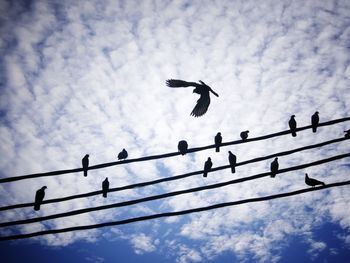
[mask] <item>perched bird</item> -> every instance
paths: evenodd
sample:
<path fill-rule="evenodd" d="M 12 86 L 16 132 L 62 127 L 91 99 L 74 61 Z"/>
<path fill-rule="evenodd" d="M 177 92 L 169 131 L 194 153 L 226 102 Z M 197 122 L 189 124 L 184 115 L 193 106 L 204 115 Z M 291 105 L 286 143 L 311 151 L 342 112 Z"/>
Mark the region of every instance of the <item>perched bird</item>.
<path fill-rule="evenodd" d="M 45 196 L 45 189 L 48 187 L 44 186 L 43 187 L 36 191 L 34 207 L 34 210 L 38 211 L 39 209 L 40 211 L 40 205 L 41 205 L 43 200 Z"/>
<path fill-rule="evenodd" d="M 200 97 L 197 101 L 196 105 L 192 111 L 190 115 L 195 117 L 199 117 L 205 114 L 207 111 L 210 104 L 210 97 L 209 92 L 212 92 L 215 96 L 219 97 L 219 95 L 215 92 L 207 85 L 203 82 L 204 81 L 199 80 L 199 83 L 193 82 L 188 82 L 181 80 L 174 79 L 170 79 L 166 81 L 166 85 L 169 87 L 175 88 L 182 87 L 190 87 L 192 86 L 196 88 L 192 91 L 200 95 Z"/>
<path fill-rule="evenodd" d="M 102 183 L 102 194 L 105 199 L 107 197 L 107 193 L 109 188 L 109 184 L 108 177 L 106 177 L 104 181 Z"/>
<path fill-rule="evenodd" d="M 214 139 L 215 144 L 216 148 L 216 152 L 219 152 L 220 150 L 220 146 L 222 142 L 222 137 L 220 132 L 218 132 Z"/>
<path fill-rule="evenodd" d="M 212 162 L 210 157 L 208 157 L 208 158 L 204 165 L 204 172 L 203 177 L 207 177 L 208 172 L 209 172 L 212 167 Z"/>
<path fill-rule="evenodd" d="M 312 178 L 308 177 L 308 175 L 309 174 L 305 173 L 305 182 L 308 186 L 312 186 L 313 188 L 317 185 L 320 185 L 325 186 L 325 183 Z"/>
<path fill-rule="evenodd" d="M 296 131 L 297 124 L 295 119 L 295 115 L 292 115 L 289 121 L 289 126 L 292 133 L 292 136 L 295 137 L 297 136 Z"/>
<path fill-rule="evenodd" d="M 345 136 L 346 138 L 350 138 L 350 129 L 345 131 L 344 130 Z"/>
<path fill-rule="evenodd" d="M 89 165 L 89 154 L 86 154 L 82 159 L 82 164 L 84 171 L 84 175 L 86 178 L 87 174 L 87 170 Z"/>
<path fill-rule="evenodd" d="M 187 152 L 188 148 L 188 144 L 185 140 L 181 140 L 180 142 L 179 140 L 178 147 L 178 151 L 183 155 L 185 155 Z"/>
<path fill-rule="evenodd" d="M 312 115 L 311 120 L 312 130 L 315 134 L 316 133 L 318 124 L 319 124 L 319 114 L 318 116 L 319 112 L 317 111 Z"/>
<path fill-rule="evenodd" d="M 235 157 L 237 156 L 231 153 L 233 152 L 229 151 L 228 150 L 229 156 L 230 157 L 228 157 L 231 168 L 231 172 L 234 173 L 235 173 L 236 160 L 237 158 Z"/>
<path fill-rule="evenodd" d="M 275 177 L 277 172 L 279 168 L 278 158 L 276 157 L 272 163 L 271 161 L 270 167 L 271 173 L 270 177 L 273 178 Z"/>
<path fill-rule="evenodd" d="M 242 140 L 246 140 L 248 137 L 249 130 L 245 131 L 242 131 L 240 134 L 241 139 L 242 137 Z"/>
<path fill-rule="evenodd" d="M 128 156 L 128 155 L 127 151 L 123 148 L 123 149 L 118 155 L 118 160 L 126 159 Z"/>

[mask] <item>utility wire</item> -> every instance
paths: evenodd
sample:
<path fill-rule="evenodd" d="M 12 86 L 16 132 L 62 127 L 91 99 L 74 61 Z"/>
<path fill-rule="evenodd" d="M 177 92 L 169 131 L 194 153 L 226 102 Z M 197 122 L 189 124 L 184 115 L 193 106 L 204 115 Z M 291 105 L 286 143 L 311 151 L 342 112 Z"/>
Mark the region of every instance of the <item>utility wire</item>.
<path fill-rule="evenodd" d="M 287 151 L 280 152 L 269 155 L 248 160 L 236 163 L 236 167 L 265 160 L 272 159 L 271 158 L 283 156 L 302 151 L 320 147 L 335 143 L 341 142 L 350 138 L 342 137 L 340 138 L 331 140 L 316 144 L 306 146 L 294 149 Z M 170 177 L 158 179 L 150 181 L 133 184 L 109 189 L 107 193 L 113 192 L 136 188 L 143 187 L 169 181 L 177 180 L 196 175 L 203 174 L 203 170 L 198 171 Z M 102 190 L 96 191 L 80 194 L 58 198 L 45 200 L 41 204 L 45 204 L 61 202 L 80 198 L 84 198 L 102 194 Z M 0 207 L 0 211 L 18 208 L 30 207 L 34 206 L 34 202 L 32 203 L 25 203 L 21 204 L 11 205 Z M 211 172 L 230 168 L 230 165 L 225 165 L 214 168 L 209 172 Z"/>
<path fill-rule="evenodd" d="M 6 227 L 10 226 L 23 224 L 27 224 L 49 220 L 77 215 L 90 212 L 114 208 L 119 207 L 128 206 L 136 204 L 165 198 L 184 194 L 206 190 L 213 189 L 247 181 L 269 176 L 272 172 L 266 172 L 264 173 L 258 174 L 247 177 L 237 179 L 219 183 L 198 187 L 161 194 L 128 201 L 95 207 L 85 208 L 62 213 L 39 217 L 20 220 L 0 223 L 0 227 Z M 283 169 L 279 170 L 276 174 L 280 174 L 313 166 L 318 165 L 337 160 L 344 158 L 350 157 L 350 153 L 347 153 L 316 161 Z"/>
<path fill-rule="evenodd" d="M 253 198 L 230 202 L 222 203 L 217 204 L 204 207 L 196 208 L 173 212 L 169 212 L 138 217 L 117 221 L 81 226 L 72 227 L 34 232 L 26 234 L 22 234 L 7 236 L 0 237 L 0 241 L 16 240 L 51 234 L 55 234 L 69 232 L 107 227 L 127 224 L 137 222 L 149 220 L 166 217 L 177 216 L 193 213 L 201 212 L 226 207 L 249 203 L 266 201 L 305 193 L 310 192 L 322 190 L 334 187 L 349 185 L 350 181 L 345 181 L 341 182 L 337 182 L 314 188 L 306 188 L 290 192 L 272 195 L 261 197 Z"/>
<path fill-rule="evenodd" d="M 171 153 L 162 154 L 156 155 L 143 157 L 119 161 L 106 163 L 90 166 L 89 165 L 88 170 L 100 169 L 112 166 L 124 164 L 128 163 L 145 161 L 176 156 L 181 154 L 178 152 L 173 152 Z M 54 171 L 41 173 L 37 173 L 25 175 L 3 178 L 0 179 L 0 183 L 4 183 L 16 181 L 47 176 L 54 176 L 64 174 L 82 172 L 84 168 L 74 168 L 76 169 L 60 170 Z M 290 134 L 291 132 L 289 129 L 284 131 L 270 134 L 253 138 L 249 138 L 245 140 L 238 140 L 221 143 L 220 147 L 238 144 L 268 139 L 274 137 Z M 350 121 L 350 117 L 333 120 L 327 122 L 319 123 L 317 127 L 327 126 L 347 121 Z M 215 144 L 206 146 L 198 147 L 188 149 L 188 153 L 206 150 L 208 149 L 215 148 Z M 310 125 L 296 128 L 297 132 L 304 130 L 310 129 L 313 127 Z"/>

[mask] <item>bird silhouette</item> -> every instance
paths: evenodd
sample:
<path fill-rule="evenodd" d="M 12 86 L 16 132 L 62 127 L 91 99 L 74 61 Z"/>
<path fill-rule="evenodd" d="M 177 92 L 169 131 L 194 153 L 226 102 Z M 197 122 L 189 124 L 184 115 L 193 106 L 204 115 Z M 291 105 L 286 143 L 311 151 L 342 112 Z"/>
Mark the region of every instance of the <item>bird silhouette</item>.
<path fill-rule="evenodd" d="M 207 177 L 208 172 L 209 172 L 212 167 L 212 162 L 210 157 L 208 157 L 208 158 L 204 165 L 204 170 L 203 177 Z"/>
<path fill-rule="evenodd" d="M 346 134 L 344 135 L 346 138 L 350 138 L 350 129 L 343 132 Z"/>
<path fill-rule="evenodd" d="M 123 148 L 123 149 L 118 155 L 118 160 L 126 159 L 128 156 L 128 155 L 127 151 Z"/>
<path fill-rule="evenodd" d="M 277 157 L 274 159 L 275 160 L 271 162 L 270 167 L 271 173 L 270 177 L 273 178 L 275 177 L 277 172 L 279 168 L 278 158 Z"/>
<path fill-rule="evenodd" d="M 296 131 L 297 124 L 295 119 L 295 115 L 292 115 L 289 121 L 289 126 L 292 133 L 292 136 L 295 137 L 297 136 Z"/>
<path fill-rule="evenodd" d="M 248 137 L 249 130 L 245 131 L 242 131 L 240 134 L 240 136 L 242 140 L 246 140 Z"/>
<path fill-rule="evenodd" d="M 230 151 L 228 151 L 229 155 L 228 159 L 231 167 L 231 172 L 234 173 L 235 173 L 236 159 L 237 161 L 236 155 L 235 155 Z"/>
<path fill-rule="evenodd" d="M 215 144 L 216 148 L 216 152 L 219 152 L 220 150 L 220 146 L 222 142 L 222 137 L 220 132 L 218 132 L 214 139 Z"/>
<path fill-rule="evenodd" d="M 86 154 L 82 159 L 82 164 L 84 172 L 84 176 L 86 177 L 87 175 L 87 171 L 89 164 L 89 154 Z"/>
<path fill-rule="evenodd" d="M 325 186 L 325 183 L 309 177 L 307 173 L 305 173 L 305 182 L 308 186 L 312 186 L 313 189 L 316 185 L 320 185 Z"/>
<path fill-rule="evenodd" d="M 36 191 L 34 207 L 35 212 L 36 211 L 40 210 L 40 205 L 41 205 L 43 200 L 45 196 L 45 189 L 48 187 L 44 186 L 43 187 Z"/>
<path fill-rule="evenodd" d="M 180 142 L 179 140 L 178 147 L 178 151 L 183 155 L 185 155 L 187 152 L 188 148 L 188 144 L 185 140 L 181 140 Z"/>
<path fill-rule="evenodd" d="M 319 122 L 319 114 L 318 116 L 319 112 L 317 111 L 312 115 L 311 120 L 312 130 L 315 134 L 316 133 Z"/>
<path fill-rule="evenodd" d="M 109 189 L 109 184 L 108 177 L 106 177 L 104 181 L 102 183 L 102 194 L 104 198 L 107 198 L 107 193 Z"/>
<path fill-rule="evenodd" d="M 200 97 L 197 101 L 197 102 L 190 115 L 195 117 L 199 117 L 205 114 L 207 111 L 210 104 L 210 97 L 209 92 L 212 92 L 215 96 L 219 97 L 219 95 L 215 92 L 207 85 L 203 82 L 204 81 L 199 80 L 199 83 L 193 82 L 189 82 L 181 80 L 174 79 L 170 79 L 166 81 L 166 85 L 169 87 L 173 88 L 184 87 L 195 87 L 192 93 L 196 93 L 200 95 Z"/>

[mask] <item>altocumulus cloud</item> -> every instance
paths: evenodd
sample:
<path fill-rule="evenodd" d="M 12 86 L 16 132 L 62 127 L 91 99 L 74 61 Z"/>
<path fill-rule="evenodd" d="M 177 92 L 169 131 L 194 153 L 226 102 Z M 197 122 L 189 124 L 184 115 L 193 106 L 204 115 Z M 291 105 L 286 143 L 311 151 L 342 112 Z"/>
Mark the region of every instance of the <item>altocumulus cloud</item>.
<path fill-rule="evenodd" d="M 318 109 L 322 121 L 348 116 L 350 105 L 349 3 L 345 1 L 272 1 L 246 1 L 73 1 L 1 1 L 0 6 L 1 15 L 0 42 L 1 89 L 0 164 L 1 177 L 77 167 L 81 166 L 81 158 L 89 152 L 91 164 L 114 161 L 122 148 L 127 148 L 130 158 L 174 151 L 180 139 L 188 140 L 190 147 L 211 144 L 216 133 L 221 130 L 224 141 L 238 139 L 242 130 L 250 130 L 251 137 L 287 129 L 290 116 L 294 113 L 299 126 L 308 125 L 312 114 Z M 281 251 L 287 246 L 289 237 L 302 236 L 309 245 L 310 257 L 314 257 L 328 245 L 313 237 L 314 230 L 326 222 L 337 224 L 345 230 L 350 228 L 349 190 L 345 187 L 262 203 L 245 205 L 181 217 L 136 224 L 118 235 L 131 241 L 136 253 L 145 253 L 157 250 L 166 255 L 175 255 L 178 262 L 201 261 L 213 258 L 226 251 L 232 251 L 243 262 L 248 255 L 261 262 L 275 262 L 281 259 Z M 4 235 L 17 231 L 26 232 L 102 222 L 166 211 L 172 211 L 303 188 L 303 172 L 326 182 L 344 181 L 349 170 L 342 160 L 324 165 L 279 176 L 166 199 L 152 203 L 76 216 L 43 224 L 38 223 L 15 229 L 0 229 Z M 173 158 L 91 171 L 86 179 L 80 174 L 70 174 L 0 185 L 2 204 L 24 203 L 33 200 L 35 191 L 43 185 L 47 185 L 47 199 L 97 190 L 107 175 L 113 187 L 201 169 L 207 157 L 212 156 L 214 166 L 227 164 L 227 147 L 219 153 L 206 151 Z M 45 205 L 38 215 L 45 215 L 116 202 L 178 189 L 184 189 L 264 172 L 269 168 L 269 161 L 238 167 L 234 176 L 226 170 L 209 174 L 206 180 L 199 176 L 144 189 L 112 193 L 105 199 L 98 197 Z M 310 131 L 300 132 L 296 138 L 289 136 L 236 146 L 230 149 L 242 160 L 343 136 L 343 130 L 350 128 L 345 123 L 320 129 L 315 135 Z M 164 85 L 167 78 L 178 78 L 192 81 L 203 80 L 219 93 L 219 98 L 213 98 L 208 113 L 199 119 L 188 116 L 198 98 L 188 89 L 169 89 Z M 280 158 L 280 166 L 284 167 L 348 152 L 345 142 L 333 145 Z M 81 239 L 97 242 L 102 231 L 107 239 L 115 233 L 114 228 L 39 237 L 37 241 L 50 245 L 67 245 Z M 3 222 L 37 215 L 30 208 L 1 213 Z M 349 235 L 342 233 L 338 238 L 348 243 Z"/>

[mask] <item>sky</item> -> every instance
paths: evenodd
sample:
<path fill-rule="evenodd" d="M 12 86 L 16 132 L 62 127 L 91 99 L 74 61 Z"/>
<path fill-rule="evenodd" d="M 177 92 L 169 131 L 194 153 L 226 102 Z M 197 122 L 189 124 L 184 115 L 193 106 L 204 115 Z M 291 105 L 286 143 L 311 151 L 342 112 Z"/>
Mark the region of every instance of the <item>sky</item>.
<path fill-rule="evenodd" d="M 124 147 L 133 158 L 177 151 L 178 140 L 187 140 L 190 148 L 213 144 L 216 133 L 221 132 L 224 141 L 238 140 L 241 131 L 248 130 L 250 138 L 286 130 L 290 116 L 294 114 L 299 127 L 309 125 L 311 115 L 318 110 L 321 122 L 350 116 L 350 1 L 314 1 L 310 0 L 282 1 L 180 1 L 51 1 L 1 0 L 0 8 L 0 178 L 65 169 L 80 168 L 82 156 L 88 153 L 91 165 L 116 161 L 118 154 Z M 120 226 L 50 235 L 16 241 L 0 242 L 1 257 L 7 262 L 23 262 L 23 258 L 30 258 L 40 262 L 169 262 L 346 262 L 350 257 L 350 195 L 347 185 L 265 202 L 251 203 L 181 216 L 147 221 Z M 102 182 L 108 176 L 111 188 L 202 170 L 205 161 L 210 155 L 214 167 L 226 165 L 229 149 L 241 161 L 342 137 L 350 124 L 344 123 L 319 128 L 316 134 L 309 130 L 298 132 L 297 137 L 286 135 L 266 140 L 224 147 L 218 153 L 213 149 L 174 157 L 91 170 L 85 178 L 80 172 L 0 184 L 1 206 L 33 202 L 36 190 L 47 185 L 45 200 L 99 190 Z M 350 163 L 347 158 L 318 166 L 228 186 L 125 207 L 98 211 L 65 218 L 0 229 L 1 236 L 121 220 L 134 217 L 186 209 L 297 190 L 305 188 L 304 173 L 327 183 L 348 181 Z M 269 171 L 270 160 L 237 167 L 235 175 L 225 170 L 210 173 L 206 179 L 200 175 L 147 187 L 110 193 L 106 199 L 98 196 L 45 205 L 37 212 L 30 207 L 0 212 L 0 221 L 4 222 L 70 211 L 227 181 Z M 171 89 L 164 84 L 170 78 L 191 81 L 204 80 L 220 97 L 212 96 L 208 111 L 203 117 L 195 118 L 190 114 L 198 98 L 191 88 Z M 280 169 L 349 152 L 348 140 L 319 148 L 300 152 L 279 158 Z"/>

